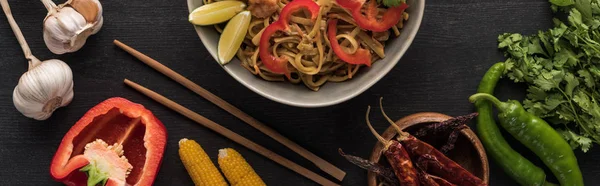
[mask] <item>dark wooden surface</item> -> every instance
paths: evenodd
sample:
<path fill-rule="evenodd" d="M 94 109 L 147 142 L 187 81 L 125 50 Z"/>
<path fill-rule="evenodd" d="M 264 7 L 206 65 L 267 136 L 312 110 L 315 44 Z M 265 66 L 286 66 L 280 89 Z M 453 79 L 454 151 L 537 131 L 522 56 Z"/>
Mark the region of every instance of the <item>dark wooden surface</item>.
<path fill-rule="evenodd" d="M 296 154 L 173 81 L 151 69 L 111 44 L 113 39 L 118 39 L 151 56 L 267 124 L 309 150 L 347 171 L 347 175 L 341 185 L 366 185 L 366 172 L 343 160 L 337 153 L 337 148 L 343 148 L 346 153 L 367 157 L 376 141 L 365 126 L 364 115 L 367 105 L 377 105 L 379 97 L 383 96 L 388 114 L 397 119 L 412 113 L 424 111 L 439 112 L 455 116 L 469 113 L 475 110 L 466 98 L 475 92 L 479 79 L 491 64 L 505 59 L 496 48 L 496 36 L 504 32 L 518 32 L 530 34 L 551 27 L 551 11 L 546 0 L 509 1 L 489 0 L 428 0 L 422 27 L 411 47 L 395 68 L 378 83 L 360 96 L 341 104 L 325 108 L 309 109 L 286 106 L 266 99 L 248 90 L 224 72 L 208 53 L 187 20 L 186 1 L 136 0 L 103 0 L 105 22 L 101 31 L 88 39 L 86 46 L 76 53 L 58 56 L 46 49 L 42 37 L 42 21 L 47 13 L 39 0 L 10 0 L 14 15 L 36 56 L 41 59 L 58 58 L 67 62 L 73 70 L 75 98 L 68 107 L 60 109 L 47 121 L 36 121 L 24 117 L 12 105 L 12 91 L 22 73 L 26 71 L 26 61 L 4 15 L 0 15 L 0 71 L 2 75 L 0 90 L 0 177 L 5 185 L 61 185 L 51 180 L 48 172 L 51 159 L 64 134 L 89 108 L 110 97 L 119 96 L 146 105 L 167 127 L 169 138 L 161 169 L 156 180 L 155 185 L 193 185 L 177 155 L 177 141 L 182 138 L 190 138 L 199 141 L 215 161 L 219 148 L 232 147 L 240 151 L 269 185 L 315 185 L 311 181 L 199 125 L 140 94 L 122 83 L 123 78 L 128 78 L 148 87 L 246 137 L 314 171 L 318 169 Z M 586 183 L 592 185 L 597 182 L 600 175 L 600 147 L 595 146 L 589 153 L 576 152 Z M 501 98 L 522 99 L 525 87 L 503 80 L 496 89 Z M 516 185 L 495 163 L 491 161 L 491 185 Z M 373 112 L 372 122 L 380 132 L 388 126 L 379 113 Z M 519 145 L 513 145 L 540 166 L 540 161 Z"/>

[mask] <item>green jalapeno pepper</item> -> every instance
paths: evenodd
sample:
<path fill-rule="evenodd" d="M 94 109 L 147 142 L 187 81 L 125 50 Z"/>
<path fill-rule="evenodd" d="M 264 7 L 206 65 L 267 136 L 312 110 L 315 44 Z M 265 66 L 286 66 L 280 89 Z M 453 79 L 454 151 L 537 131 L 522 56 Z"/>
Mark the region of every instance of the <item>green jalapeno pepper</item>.
<path fill-rule="evenodd" d="M 490 102 L 486 100 L 480 100 L 474 103 L 478 113 L 476 129 L 477 133 L 487 152 L 509 176 L 521 185 L 526 186 L 540 186 L 545 184 L 546 175 L 543 170 L 512 149 L 504 138 L 495 122 L 492 110 L 492 106 Z M 492 66 L 483 77 L 478 88 L 478 93 L 485 93 L 492 94 L 498 81 L 502 75 L 505 68 L 504 63 L 500 62 Z"/>
<path fill-rule="evenodd" d="M 499 111 L 498 117 L 502 127 L 534 153 L 548 166 L 558 180 L 561 186 L 584 186 L 582 175 L 578 165 L 577 160 L 570 146 L 550 125 L 540 118 L 526 111 L 518 101 L 510 100 L 507 102 L 502 102 L 492 95 L 485 93 L 477 93 L 469 98 L 470 102 L 475 102 L 479 100 L 489 100 Z"/>

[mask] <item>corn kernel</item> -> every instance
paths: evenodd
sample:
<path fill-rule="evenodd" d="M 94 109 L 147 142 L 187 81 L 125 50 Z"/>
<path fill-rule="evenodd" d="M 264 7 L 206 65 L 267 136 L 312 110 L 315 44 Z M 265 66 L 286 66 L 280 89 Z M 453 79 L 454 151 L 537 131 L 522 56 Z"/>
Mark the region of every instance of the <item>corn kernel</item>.
<path fill-rule="evenodd" d="M 238 152 L 230 148 L 229 148 L 219 150 L 218 161 L 219 166 L 227 179 L 232 186 L 266 186 L 262 179 L 258 176 L 254 170 Z"/>
<path fill-rule="evenodd" d="M 196 186 L 227 186 L 227 184 L 223 177 L 216 167 L 211 161 L 209 157 L 198 143 L 193 140 L 189 140 L 184 138 L 179 141 L 179 154 L 182 161 L 185 167 L 193 181 Z"/>

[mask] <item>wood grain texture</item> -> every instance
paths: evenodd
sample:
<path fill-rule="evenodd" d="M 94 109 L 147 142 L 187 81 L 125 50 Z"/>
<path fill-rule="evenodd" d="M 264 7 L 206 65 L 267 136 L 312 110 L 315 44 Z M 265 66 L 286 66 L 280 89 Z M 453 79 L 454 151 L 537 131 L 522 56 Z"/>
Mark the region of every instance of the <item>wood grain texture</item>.
<path fill-rule="evenodd" d="M 266 183 L 273 185 L 315 185 L 311 181 L 201 126 L 124 85 L 121 80 L 127 77 L 238 133 L 311 170 L 325 176 L 310 162 L 209 102 L 147 66 L 112 44 L 113 39 L 118 39 L 140 50 L 256 118 L 305 148 L 347 172 L 342 185 L 366 185 L 366 172 L 345 161 L 337 152 L 337 148 L 343 148 L 346 153 L 367 157 L 376 141 L 370 134 L 364 123 L 364 115 L 367 105 L 378 105 L 379 96 L 384 96 L 386 112 L 395 120 L 412 113 L 430 111 L 455 116 L 472 112 L 475 108 L 466 100 L 476 89 L 479 80 L 489 66 L 504 59 L 497 47 L 496 35 L 506 32 L 518 32 L 531 34 L 551 27 L 551 12 L 546 0 L 501 1 L 497 0 L 428 0 L 422 26 L 413 44 L 395 68 L 385 77 L 366 92 L 349 101 L 326 108 L 306 109 L 281 105 L 252 92 L 230 77 L 207 52 L 187 19 L 187 7 L 184 1 L 138 0 L 103 0 L 105 23 L 101 31 L 88 39 L 87 43 L 79 52 L 58 56 L 53 54 L 45 47 L 42 37 L 42 21 L 47 13 L 40 1 L 9 0 L 14 17 L 24 33 L 34 55 L 41 59 L 58 58 L 68 63 L 73 69 L 75 96 L 69 107 L 59 109 L 50 119 L 40 122 L 25 118 L 13 107 L 12 92 L 27 64 L 4 15 L 0 15 L 0 73 L 3 79 L 0 83 L 0 177 L 3 181 L 2 185 L 62 185 L 52 181 L 48 172 L 50 161 L 64 134 L 92 106 L 110 97 L 119 96 L 144 105 L 154 113 L 167 127 L 169 137 L 164 159 L 155 185 L 193 185 L 177 155 L 177 141 L 185 137 L 198 141 L 215 162 L 220 148 L 233 147 L 244 156 Z M 600 156 L 600 147 L 596 146 L 588 153 L 576 152 L 586 184 L 591 185 L 600 181 L 600 165 L 595 163 Z M 497 88 L 500 99 L 522 99 L 525 87 L 502 79 Z M 491 161 L 490 181 L 492 185 L 516 185 Z M 544 165 L 515 140 L 508 137 L 508 142 L 538 165 Z M 382 132 L 389 125 L 379 116 L 373 115 L 371 120 L 378 131 Z"/>

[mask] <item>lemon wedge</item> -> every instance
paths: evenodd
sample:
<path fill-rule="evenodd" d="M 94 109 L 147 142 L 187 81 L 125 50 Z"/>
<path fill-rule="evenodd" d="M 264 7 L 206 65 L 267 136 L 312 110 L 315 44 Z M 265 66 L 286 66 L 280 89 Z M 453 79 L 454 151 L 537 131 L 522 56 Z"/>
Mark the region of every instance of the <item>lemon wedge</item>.
<path fill-rule="evenodd" d="M 218 58 L 219 62 L 223 65 L 227 64 L 235 55 L 242 43 L 248 30 L 249 25 L 251 20 L 251 16 L 250 11 L 243 11 L 234 16 L 227 24 L 223 31 L 218 44 Z"/>
<path fill-rule="evenodd" d="M 247 5 L 240 1 L 229 0 L 227 1 L 220 1 L 201 6 L 192 11 L 189 16 L 189 20 L 191 24 L 203 26 L 221 23 L 226 21 L 230 19 L 240 12 L 244 10 Z"/>

